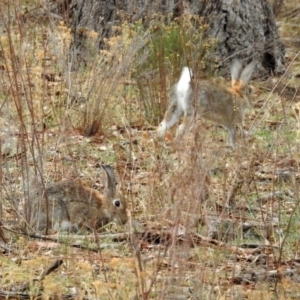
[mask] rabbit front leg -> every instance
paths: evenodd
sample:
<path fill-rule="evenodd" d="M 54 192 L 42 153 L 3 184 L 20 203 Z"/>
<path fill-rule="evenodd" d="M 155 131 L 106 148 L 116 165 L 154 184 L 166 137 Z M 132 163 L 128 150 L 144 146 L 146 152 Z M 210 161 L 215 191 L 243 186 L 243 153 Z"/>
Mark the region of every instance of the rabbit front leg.
<path fill-rule="evenodd" d="M 229 146 L 234 150 L 236 149 L 236 131 L 235 127 L 230 127 L 230 125 L 227 129 L 229 133 L 228 142 Z M 252 135 L 249 132 L 243 129 L 243 125 L 240 123 L 241 124 L 237 124 L 238 129 L 241 135 L 245 138 L 248 138 Z"/>
<path fill-rule="evenodd" d="M 248 109 L 249 109 L 249 102 L 252 107 L 252 103 L 250 98 L 249 100 L 246 96 L 246 99 L 240 99 L 240 104 L 239 111 L 237 117 L 237 126 L 241 136 L 245 138 L 247 138 L 251 135 L 250 134 L 247 130 L 243 129 L 245 128 L 245 110 Z"/>
<path fill-rule="evenodd" d="M 235 145 L 235 141 L 236 131 L 234 126 L 227 126 L 227 129 L 229 134 L 228 138 L 228 142 L 229 146 L 233 149 L 231 150 L 235 150 L 236 146 Z"/>

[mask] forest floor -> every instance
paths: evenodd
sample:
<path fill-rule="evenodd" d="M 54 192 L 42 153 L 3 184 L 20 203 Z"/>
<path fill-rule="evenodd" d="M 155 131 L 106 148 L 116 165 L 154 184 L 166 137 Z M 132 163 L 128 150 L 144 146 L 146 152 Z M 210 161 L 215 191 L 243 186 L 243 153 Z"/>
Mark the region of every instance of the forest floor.
<path fill-rule="evenodd" d="M 5 25 L 0 30 L 0 62 L 1 82 L 0 99 L 1 149 L 1 195 L 2 229 L 0 233 L 0 299 L 265 299 L 300 299 L 299 225 L 300 211 L 299 185 L 300 141 L 300 29 L 299 18 L 300 6 L 288 0 L 278 20 L 283 43 L 286 47 L 286 73 L 263 81 L 252 80 L 254 110 L 247 114 L 245 125 L 252 137 L 237 136 L 237 150 L 232 151 L 226 146 L 227 132 L 221 127 L 201 118 L 189 131 L 181 142 L 174 146 L 173 136 L 176 129 L 169 132 L 163 142 L 156 141 L 155 130 L 159 120 L 151 118 L 153 103 L 157 105 L 166 98 L 181 69 L 181 64 L 163 75 L 164 85 L 153 80 L 153 74 L 147 74 L 146 81 L 139 81 L 135 71 L 133 48 L 149 35 L 142 34 L 131 41 L 132 29 L 125 24 L 122 30 L 123 36 L 107 41 L 110 48 L 99 53 L 95 62 L 77 71 L 71 70 L 65 63 L 67 50 L 71 42 L 70 28 L 62 22 L 50 20 L 37 13 L 43 6 L 21 1 L 19 6 L 11 6 L 11 16 L 3 15 Z M 59 180 L 80 178 L 96 189 L 103 191 L 99 167 L 101 163 L 113 165 L 118 175 L 118 184 L 128 203 L 129 223 L 124 225 L 109 224 L 98 233 L 89 235 L 59 234 L 44 236 L 25 233 L 26 218 L 24 211 L 33 182 L 40 176 L 46 185 Z M 229 86 L 229 80 L 215 76 L 210 79 Z M 91 41 L 97 35 L 91 31 Z"/>

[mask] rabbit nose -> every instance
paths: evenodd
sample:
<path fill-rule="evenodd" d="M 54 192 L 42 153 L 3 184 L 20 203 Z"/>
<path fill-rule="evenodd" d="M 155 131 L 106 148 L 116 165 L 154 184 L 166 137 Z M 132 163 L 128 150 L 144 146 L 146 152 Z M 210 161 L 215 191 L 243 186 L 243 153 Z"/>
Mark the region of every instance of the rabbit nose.
<path fill-rule="evenodd" d="M 113 201 L 114 206 L 119 207 L 120 207 L 121 203 L 119 202 L 121 201 L 117 199 Z"/>

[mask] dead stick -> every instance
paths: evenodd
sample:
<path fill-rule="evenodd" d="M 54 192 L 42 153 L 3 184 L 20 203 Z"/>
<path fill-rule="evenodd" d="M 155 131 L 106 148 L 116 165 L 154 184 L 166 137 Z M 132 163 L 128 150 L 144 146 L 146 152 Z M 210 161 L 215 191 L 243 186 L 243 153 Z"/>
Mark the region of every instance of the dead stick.
<path fill-rule="evenodd" d="M 252 254 L 261 253 L 262 252 L 262 248 L 260 247 L 253 249 L 246 249 L 235 246 L 229 245 L 221 241 L 202 236 L 198 234 L 194 234 L 189 237 L 191 238 L 193 242 L 196 240 L 196 242 L 201 243 L 201 242 L 211 246 L 214 246 L 220 248 L 227 249 L 228 251 L 242 255 L 248 255 Z"/>
<path fill-rule="evenodd" d="M 48 275 L 58 268 L 63 262 L 63 260 L 59 259 L 57 260 L 46 268 L 43 272 L 39 279 L 41 281 Z"/>

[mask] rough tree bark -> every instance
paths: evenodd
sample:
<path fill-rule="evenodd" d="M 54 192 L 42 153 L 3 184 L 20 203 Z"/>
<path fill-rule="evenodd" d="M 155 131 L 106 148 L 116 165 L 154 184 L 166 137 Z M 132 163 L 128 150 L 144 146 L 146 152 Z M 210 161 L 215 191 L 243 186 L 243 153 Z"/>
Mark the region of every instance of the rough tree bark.
<path fill-rule="evenodd" d="M 95 1 L 75 0 L 72 3 L 72 31 L 73 41 L 70 48 L 71 59 L 73 68 L 77 68 L 78 65 L 85 62 L 85 57 L 88 57 L 88 49 L 84 46 L 86 45 L 85 41 L 87 37 L 87 32 L 92 30 L 98 33 L 99 35 L 95 43 L 95 48 L 101 48 L 103 42 L 103 38 L 111 36 L 112 26 L 116 24 L 117 21 L 116 16 L 117 11 L 116 0 L 99 0 Z"/>
<path fill-rule="evenodd" d="M 215 52 L 215 60 L 222 65 L 228 58 L 237 57 L 246 60 L 256 59 L 259 62 L 257 71 L 261 75 L 269 73 L 281 73 L 285 70 L 284 63 L 284 48 L 279 35 L 271 5 L 265 0 L 250 0 L 246 1 L 236 0 L 224 0 L 220 1 L 216 0 L 214 1 L 208 1 L 204 8 L 200 13 L 204 16 L 209 26 L 209 33 L 212 37 L 216 38 L 219 42 Z"/>
<path fill-rule="evenodd" d="M 84 56 L 87 56 L 88 49 L 85 46 L 85 40 L 87 31 L 92 30 L 100 34 L 94 45 L 98 48 L 102 48 L 104 44 L 103 39 L 111 36 L 112 30 L 112 26 L 120 24 L 121 19 L 126 19 L 131 22 L 156 14 L 159 12 L 165 15 L 171 14 L 177 5 L 173 2 L 176 0 L 168 0 L 164 1 L 158 0 L 150 1 L 144 0 L 97 0 L 93 1 L 77 0 L 71 0 L 72 2 L 69 6 L 72 10 L 72 27 L 73 43 L 71 44 L 70 51 L 73 63 L 79 63 L 84 61 Z M 59 0 L 64 2 L 71 1 L 69 0 Z M 118 14 L 122 12 L 122 17 Z"/>
<path fill-rule="evenodd" d="M 215 51 L 215 60 L 221 69 L 228 66 L 234 56 L 246 61 L 256 59 L 258 63 L 257 73 L 261 75 L 266 75 L 274 73 L 281 73 L 285 70 L 284 63 L 284 47 L 280 40 L 278 29 L 276 25 L 273 9 L 278 11 L 282 4 L 283 0 L 275 0 L 271 1 L 263 0 L 167 0 L 155 1 L 125 0 L 121 1 L 117 0 L 96 0 L 92 1 L 78 0 L 72 0 L 72 15 L 73 41 L 70 51 L 73 55 L 74 61 L 78 58 L 78 53 L 83 58 L 88 50 L 84 48 L 85 33 L 89 30 L 94 30 L 100 34 L 94 46 L 100 48 L 103 46 L 103 38 L 110 37 L 112 30 L 112 26 L 118 24 L 120 20 L 118 13 L 121 12 L 128 17 L 129 21 L 133 21 L 160 12 L 167 16 L 171 11 L 176 16 L 186 13 L 197 14 L 204 17 L 209 27 L 209 34 L 220 41 Z"/>

